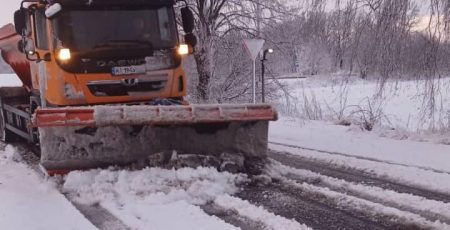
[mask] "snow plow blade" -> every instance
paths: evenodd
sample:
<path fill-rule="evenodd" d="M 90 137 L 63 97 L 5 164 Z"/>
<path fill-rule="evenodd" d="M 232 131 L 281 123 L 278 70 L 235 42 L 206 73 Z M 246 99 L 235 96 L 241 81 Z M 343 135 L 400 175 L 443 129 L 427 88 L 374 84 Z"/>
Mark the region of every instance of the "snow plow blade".
<path fill-rule="evenodd" d="M 277 112 L 269 105 L 201 105 L 179 106 L 145 106 L 103 106 L 72 108 L 38 109 L 33 119 L 33 126 L 39 128 L 41 151 L 41 164 L 47 171 L 56 173 L 94 168 L 100 168 L 115 165 L 127 165 L 146 160 L 153 155 L 163 152 L 171 152 L 175 151 L 180 154 L 208 155 L 219 156 L 224 153 L 240 154 L 246 158 L 265 158 L 268 144 L 268 123 L 277 119 Z"/>

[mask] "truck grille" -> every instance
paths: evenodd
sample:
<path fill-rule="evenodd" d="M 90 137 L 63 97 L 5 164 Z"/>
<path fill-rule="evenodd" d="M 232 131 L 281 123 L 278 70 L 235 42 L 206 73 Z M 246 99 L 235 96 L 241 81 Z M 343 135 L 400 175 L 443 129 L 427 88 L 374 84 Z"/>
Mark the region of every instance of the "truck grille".
<path fill-rule="evenodd" d="M 99 97 L 116 96 L 144 96 L 147 94 L 157 92 L 163 90 L 167 85 L 167 77 L 158 77 L 152 76 L 154 77 L 134 78 L 130 78 L 118 80 L 90 81 L 87 85 L 89 89 L 92 94 Z"/>

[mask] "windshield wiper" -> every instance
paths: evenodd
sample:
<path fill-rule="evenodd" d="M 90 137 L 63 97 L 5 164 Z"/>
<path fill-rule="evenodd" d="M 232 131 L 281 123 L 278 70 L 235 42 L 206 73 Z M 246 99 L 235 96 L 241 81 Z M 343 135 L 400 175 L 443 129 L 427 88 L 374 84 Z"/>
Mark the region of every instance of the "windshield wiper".
<path fill-rule="evenodd" d="M 96 44 L 93 48 L 95 49 L 100 48 L 104 48 L 115 47 L 113 48 L 119 47 L 140 46 L 138 47 L 144 46 L 148 48 L 153 48 L 153 47 L 152 43 L 148 41 L 136 40 L 109 40 L 108 42 Z"/>

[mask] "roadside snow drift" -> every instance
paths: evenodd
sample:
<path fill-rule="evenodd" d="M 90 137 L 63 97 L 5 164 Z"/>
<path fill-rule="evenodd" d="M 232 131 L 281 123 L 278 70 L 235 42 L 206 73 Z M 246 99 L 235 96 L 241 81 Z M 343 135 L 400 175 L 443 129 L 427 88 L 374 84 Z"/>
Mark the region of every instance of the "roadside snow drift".
<path fill-rule="evenodd" d="M 94 170 L 85 172 L 73 172 L 68 175 L 64 184 L 63 189 L 71 194 L 74 200 L 81 203 L 91 205 L 98 204 L 105 208 L 127 225 L 134 229 L 163 229 L 167 230 L 174 229 L 237 229 L 218 218 L 209 216 L 202 211 L 197 205 L 202 205 L 212 201 L 222 195 L 235 193 L 238 189 L 236 185 L 245 181 L 245 176 L 226 173 L 220 173 L 214 169 L 208 168 L 169 170 L 154 168 L 150 168 L 139 171 Z"/>
<path fill-rule="evenodd" d="M 83 217 L 62 194 L 61 195 L 51 182 L 43 180 L 31 169 L 24 164 L 20 163 L 20 156 L 16 153 L 16 149 L 8 145 L 4 150 L 0 150 L 0 229 L 47 230 L 58 230 L 62 229 L 75 230 L 83 230 L 96 229 L 93 225 Z"/>

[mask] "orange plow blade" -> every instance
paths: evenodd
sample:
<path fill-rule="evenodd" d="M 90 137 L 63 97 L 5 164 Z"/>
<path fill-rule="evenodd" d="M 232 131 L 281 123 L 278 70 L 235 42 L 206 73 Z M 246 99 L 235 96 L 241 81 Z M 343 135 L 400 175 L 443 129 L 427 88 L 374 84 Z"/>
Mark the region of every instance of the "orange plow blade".
<path fill-rule="evenodd" d="M 201 105 L 179 106 L 106 106 L 38 109 L 33 119 L 33 125 L 39 129 L 41 148 L 41 164 L 49 171 L 73 170 L 106 167 L 113 165 L 126 165 L 144 161 L 153 155 L 165 152 L 171 153 L 219 156 L 225 153 L 239 154 L 246 158 L 265 158 L 268 144 L 268 123 L 277 119 L 277 112 L 269 105 Z"/>

